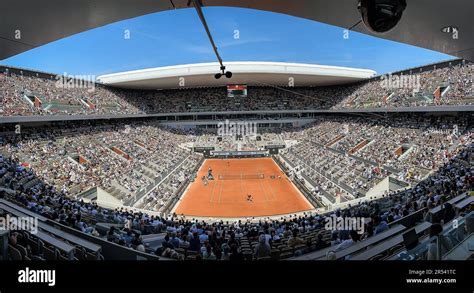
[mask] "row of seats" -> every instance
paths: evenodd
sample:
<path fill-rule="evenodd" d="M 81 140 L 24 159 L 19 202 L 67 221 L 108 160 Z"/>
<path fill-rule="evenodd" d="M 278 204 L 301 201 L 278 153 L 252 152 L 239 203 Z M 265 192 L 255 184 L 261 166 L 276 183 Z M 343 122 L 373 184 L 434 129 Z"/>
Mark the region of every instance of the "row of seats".
<path fill-rule="evenodd" d="M 80 88 L 64 89 L 57 86 L 56 80 L 12 73 L 0 73 L 0 113 L 5 116 L 20 115 L 53 115 L 58 114 L 81 115 L 110 114 L 114 115 L 148 113 L 203 111 L 279 110 L 363 108 L 418 106 L 443 105 L 472 105 L 474 101 L 474 64 L 464 63 L 440 68 L 434 65 L 431 71 L 414 72 L 408 76 L 416 80 L 416 84 L 386 86 L 379 77 L 355 84 L 325 87 L 294 87 L 288 90 L 272 87 L 248 87 L 248 97 L 228 103 L 226 87 L 154 91 L 126 90 L 97 85 L 92 88 Z"/>

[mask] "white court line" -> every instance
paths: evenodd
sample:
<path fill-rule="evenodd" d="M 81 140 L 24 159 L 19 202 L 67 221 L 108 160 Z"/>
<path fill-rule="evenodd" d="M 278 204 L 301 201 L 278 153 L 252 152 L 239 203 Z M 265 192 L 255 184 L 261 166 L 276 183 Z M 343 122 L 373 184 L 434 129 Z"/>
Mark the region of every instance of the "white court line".
<path fill-rule="evenodd" d="M 217 182 L 219 181 L 215 180 L 212 180 L 214 181 L 213 184 L 214 182 L 212 189 L 210 200 L 211 204 L 213 202 L 214 194 L 216 185 L 218 184 Z"/>
<path fill-rule="evenodd" d="M 240 179 L 240 183 L 242 195 L 244 194 L 243 181 L 241 177 Z"/>
<path fill-rule="evenodd" d="M 263 185 L 262 182 L 259 182 L 260 189 L 261 189 L 263 194 L 264 194 L 265 199 L 264 202 L 269 202 L 267 195 L 267 193 L 266 193 Z"/>
<path fill-rule="evenodd" d="M 222 181 L 220 184 L 219 196 L 218 199 L 218 203 L 222 202 L 221 201 L 222 190 L 223 188 L 224 183 Z"/>
<path fill-rule="evenodd" d="M 242 192 L 242 196 L 247 202 L 247 196 L 249 193 L 247 188 L 243 188 L 245 182 L 241 177 L 240 181 L 241 181 L 242 190 L 243 194 Z"/>
<path fill-rule="evenodd" d="M 274 200 L 273 194 L 272 196 L 272 200 L 269 200 L 265 188 L 264 183 L 267 183 L 268 184 L 267 180 L 264 176 L 264 179 L 262 179 L 264 182 L 263 184 L 260 180 L 259 185 L 260 185 L 263 192 L 265 196 L 265 200 L 266 202 L 270 202 Z M 259 171 L 260 173 L 265 175 L 263 170 L 259 169 Z M 263 163 L 262 161 L 259 165 L 260 169 L 261 168 L 261 164 Z"/>
<path fill-rule="evenodd" d="M 222 190 L 223 188 L 224 182 L 226 180 L 218 180 L 220 181 L 224 181 L 222 182 L 220 184 L 220 188 L 219 192 L 218 203 L 222 202 L 221 201 Z M 224 170 L 224 176 L 227 175 L 228 172 L 227 171 L 229 170 L 225 169 Z"/>
<path fill-rule="evenodd" d="M 259 180 L 259 185 L 261 190 L 264 195 L 265 198 L 265 202 L 268 202 L 269 201 L 267 195 L 267 194 L 263 185 L 261 181 L 262 180 L 266 180 L 264 179 L 257 179 L 255 180 Z M 261 172 L 263 174 L 259 168 L 258 171 L 259 172 Z"/>
<path fill-rule="evenodd" d="M 269 188 L 271 190 L 272 200 L 270 201 L 276 201 L 276 196 L 273 188 L 271 183 L 269 181 L 265 182 L 268 184 Z M 275 180 L 277 179 L 272 179 Z"/>
<path fill-rule="evenodd" d="M 272 180 L 284 180 L 285 178 L 288 179 L 286 176 L 286 175 L 276 163 L 272 158 L 272 164 L 274 164 L 276 166 L 277 170 L 277 174 L 274 174 L 275 178 L 275 179 Z M 274 200 L 275 200 L 276 202 L 277 198 L 276 194 L 271 184 L 269 184 L 270 187 L 272 191 L 272 195 Z M 293 186 L 294 186 L 292 182 L 290 180 L 290 185 Z M 277 178 L 280 177 L 280 179 Z"/>

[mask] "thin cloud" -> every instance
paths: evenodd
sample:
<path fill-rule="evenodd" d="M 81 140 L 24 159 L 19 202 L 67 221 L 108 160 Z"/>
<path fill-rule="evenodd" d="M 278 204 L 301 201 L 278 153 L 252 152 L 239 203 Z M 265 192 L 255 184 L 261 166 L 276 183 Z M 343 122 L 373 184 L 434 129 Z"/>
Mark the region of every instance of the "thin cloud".
<path fill-rule="evenodd" d="M 205 55 L 214 53 L 213 52 L 212 47 L 209 43 L 209 45 L 188 45 L 181 47 L 187 51 L 197 54 L 201 54 Z"/>
<path fill-rule="evenodd" d="M 230 41 L 223 42 L 217 47 L 225 48 L 239 46 L 250 44 L 260 43 L 267 42 L 272 42 L 273 40 L 269 38 L 254 38 L 252 39 L 233 39 Z"/>

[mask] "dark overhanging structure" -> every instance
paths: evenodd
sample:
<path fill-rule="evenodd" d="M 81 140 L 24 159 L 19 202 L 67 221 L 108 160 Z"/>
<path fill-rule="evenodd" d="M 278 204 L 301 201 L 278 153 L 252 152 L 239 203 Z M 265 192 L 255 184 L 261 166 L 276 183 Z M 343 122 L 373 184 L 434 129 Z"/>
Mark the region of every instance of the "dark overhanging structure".
<path fill-rule="evenodd" d="M 358 0 L 257 0 L 200 0 L 204 7 L 222 6 L 246 8 L 281 13 L 312 20 L 341 27 L 341 37 L 345 28 L 365 34 L 437 51 L 469 60 L 474 60 L 474 27 L 472 23 L 472 13 L 474 9 L 474 1 L 456 0 L 407 0 L 407 6 L 400 21 L 396 27 L 384 34 L 374 34 L 364 26 L 357 8 Z M 191 0 L 80 0 L 71 1 L 57 0 L 1 0 L 0 5 L 0 60 L 4 59 L 54 41 L 82 32 L 122 20 L 162 11 L 189 8 L 193 9 Z M 456 28 L 458 33 L 456 37 L 447 28 Z"/>

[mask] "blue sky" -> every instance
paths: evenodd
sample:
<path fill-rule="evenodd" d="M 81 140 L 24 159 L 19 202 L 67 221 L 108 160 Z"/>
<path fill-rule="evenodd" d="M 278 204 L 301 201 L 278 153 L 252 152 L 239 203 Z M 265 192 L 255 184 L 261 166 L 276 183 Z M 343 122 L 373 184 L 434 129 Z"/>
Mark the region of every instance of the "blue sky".
<path fill-rule="evenodd" d="M 313 21 L 280 14 L 246 9 L 213 7 L 204 9 L 204 13 L 221 55 L 224 61 L 270 61 L 307 63 L 372 69 L 381 74 L 425 64 L 452 59 L 451 56 L 428 50 L 351 32 L 348 39 L 343 39 L 343 29 Z M 215 62 L 216 59 L 204 30 L 194 9 L 181 9 L 147 15 L 119 22 L 75 35 L 0 61 L 0 64 L 33 69 L 60 74 L 64 73 L 75 74 L 99 75 L 116 72 L 171 65 L 206 62 Z M 129 30 L 130 38 L 125 40 L 125 30 Z M 237 29 L 239 33 L 239 39 L 233 38 Z"/>

